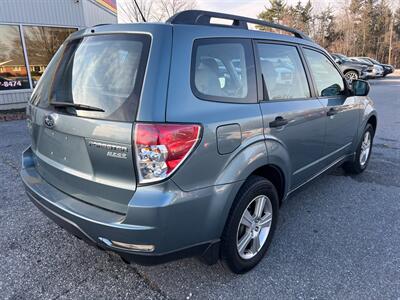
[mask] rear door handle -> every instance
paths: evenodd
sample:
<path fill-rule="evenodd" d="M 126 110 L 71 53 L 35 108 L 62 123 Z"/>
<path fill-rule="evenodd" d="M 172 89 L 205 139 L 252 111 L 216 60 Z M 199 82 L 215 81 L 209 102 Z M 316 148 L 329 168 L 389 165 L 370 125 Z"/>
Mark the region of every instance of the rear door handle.
<path fill-rule="evenodd" d="M 269 127 L 273 128 L 277 127 L 281 127 L 286 125 L 288 124 L 288 120 L 283 118 L 282 116 L 277 116 L 273 122 L 272 120 L 269 124 Z"/>
<path fill-rule="evenodd" d="M 333 107 L 331 108 L 327 111 L 327 116 L 332 116 L 336 115 L 339 111 L 338 108 Z"/>

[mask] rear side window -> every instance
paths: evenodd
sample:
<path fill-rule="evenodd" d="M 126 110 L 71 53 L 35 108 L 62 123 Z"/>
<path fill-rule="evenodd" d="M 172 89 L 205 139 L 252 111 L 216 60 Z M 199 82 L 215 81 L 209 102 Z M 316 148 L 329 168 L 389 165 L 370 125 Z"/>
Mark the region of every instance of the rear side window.
<path fill-rule="evenodd" d="M 227 102 L 252 103 L 256 103 L 256 90 L 254 60 L 251 41 L 243 39 L 200 39 L 195 41 L 192 59 L 191 82 L 193 92 L 198 98 L 207 100 Z"/>
<path fill-rule="evenodd" d="M 345 88 L 344 81 L 342 77 L 338 71 L 331 62 L 326 56 L 316 51 L 308 49 L 304 49 L 304 54 L 308 62 L 312 74 L 317 87 L 318 95 L 324 97 L 335 96 L 344 94 Z"/>
<path fill-rule="evenodd" d="M 50 104 L 63 102 L 86 105 L 104 110 L 104 112 L 96 111 L 76 110 L 76 115 L 85 117 L 119 121 L 133 121 L 136 114 L 147 61 L 150 43 L 150 37 L 146 35 L 114 34 L 112 35 L 100 35 L 90 36 L 69 42 L 66 46 L 54 76 L 50 98 Z"/>
<path fill-rule="evenodd" d="M 297 49 L 295 46 L 272 44 L 258 44 L 258 50 L 261 68 L 268 95 L 268 100 L 284 100 L 309 98 L 311 96 L 305 71 Z"/>

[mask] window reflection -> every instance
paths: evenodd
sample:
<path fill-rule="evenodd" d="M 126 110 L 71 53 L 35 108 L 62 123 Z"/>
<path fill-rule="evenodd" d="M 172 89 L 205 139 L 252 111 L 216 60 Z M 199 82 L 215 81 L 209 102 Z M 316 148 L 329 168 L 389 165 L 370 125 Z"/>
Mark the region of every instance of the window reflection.
<path fill-rule="evenodd" d="M 11 25 L 0 25 L 0 91 L 20 89 L 29 89 L 30 85 L 28 79 L 26 65 L 24 57 L 19 26 Z"/>
<path fill-rule="evenodd" d="M 302 99 L 311 97 L 310 92 L 304 68 L 297 50 L 294 46 L 271 44 L 258 44 L 259 55 L 260 59 L 260 64 L 267 89 L 268 95 L 270 100 Z"/>
<path fill-rule="evenodd" d="M 24 34 L 30 68 L 30 70 L 33 86 L 35 87 L 37 82 L 40 78 L 51 59 L 61 45 L 68 36 L 77 29 L 71 28 L 43 27 L 44 26 L 24 26 Z"/>
<path fill-rule="evenodd" d="M 304 53 L 309 63 L 318 91 L 318 95 L 324 97 L 335 96 L 340 95 L 344 93 L 344 82 L 342 77 L 334 66 L 325 55 L 315 51 L 306 49 L 305 48 Z"/>

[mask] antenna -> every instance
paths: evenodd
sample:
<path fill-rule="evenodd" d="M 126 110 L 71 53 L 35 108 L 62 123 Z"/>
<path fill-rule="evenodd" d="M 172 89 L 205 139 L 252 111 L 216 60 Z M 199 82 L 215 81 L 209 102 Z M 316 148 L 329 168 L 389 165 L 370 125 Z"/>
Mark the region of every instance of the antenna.
<path fill-rule="evenodd" d="M 134 0 L 134 2 L 142 18 L 143 22 L 147 22 L 138 4 L 136 0 Z"/>

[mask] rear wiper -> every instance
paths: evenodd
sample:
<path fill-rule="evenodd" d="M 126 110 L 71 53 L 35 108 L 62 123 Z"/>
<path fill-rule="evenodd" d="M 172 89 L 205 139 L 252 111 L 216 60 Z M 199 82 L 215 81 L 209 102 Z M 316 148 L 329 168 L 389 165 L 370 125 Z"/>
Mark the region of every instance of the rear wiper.
<path fill-rule="evenodd" d="M 51 102 L 51 106 L 52 105 L 56 107 L 71 107 L 76 109 L 76 110 L 95 111 L 101 112 L 105 112 L 103 109 L 92 106 L 81 104 L 74 103 L 68 102 Z"/>

